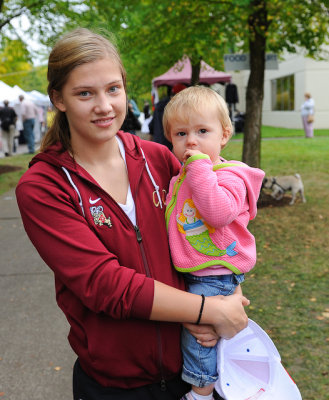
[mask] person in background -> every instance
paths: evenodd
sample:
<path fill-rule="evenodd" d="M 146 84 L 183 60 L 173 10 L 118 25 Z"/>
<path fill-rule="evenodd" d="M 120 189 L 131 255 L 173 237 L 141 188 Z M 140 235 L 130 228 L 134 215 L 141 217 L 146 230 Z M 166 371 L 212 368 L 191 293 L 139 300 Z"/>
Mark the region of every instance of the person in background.
<path fill-rule="evenodd" d="M 149 124 L 153 118 L 150 112 L 150 106 L 148 102 L 146 102 L 144 103 L 143 114 L 143 120 L 141 129 L 141 133 L 144 134 L 149 134 L 150 132 L 149 128 Z"/>
<path fill-rule="evenodd" d="M 202 296 L 204 302 L 210 296 L 221 295 L 225 296 L 232 295 L 244 279 L 244 274 L 254 267 L 256 260 L 256 248 L 254 236 L 247 229 L 248 222 L 256 216 L 258 199 L 264 175 L 261 170 L 236 161 L 226 161 L 219 154 L 232 136 L 232 126 L 227 106 L 223 98 L 210 88 L 196 86 L 187 88 L 174 96 L 165 108 L 163 120 L 165 137 L 173 143 L 173 152 L 183 164 L 179 174 L 171 180 L 167 200 L 166 218 L 171 255 L 175 269 L 183 274 L 189 291 Z M 181 400 L 213 400 L 214 384 L 218 378 L 217 361 L 217 348 L 204 348 L 188 330 L 183 329 L 182 337 L 183 365 L 182 379 L 192 385 L 192 391 L 184 396 Z"/>
<path fill-rule="evenodd" d="M 306 139 L 307 138 L 312 138 L 314 135 L 314 109 L 315 103 L 310 93 L 306 92 L 304 96 L 305 97 L 305 101 L 303 103 L 301 107 L 301 113 L 303 125 L 304 130 Z"/>
<path fill-rule="evenodd" d="M 159 101 L 155 106 L 155 111 L 154 109 L 153 117 L 149 125 L 150 134 L 152 135 L 152 140 L 157 143 L 163 144 L 170 150 L 172 149 L 172 145 L 170 141 L 168 141 L 164 134 L 163 125 L 162 120 L 165 107 L 173 96 L 186 88 L 186 86 L 182 84 L 177 84 L 172 87 L 170 95 L 162 100 Z"/>
<path fill-rule="evenodd" d="M 35 139 L 34 130 L 35 120 L 38 116 L 38 112 L 36 106 L 30 101 L 25 99 L 23 95 L 19 95 L 19 100 L 21 103 L 21 111 L 23 123 L 24 136 L 28 147 L 28 153 L 34 154 L 35 150 Z"/>
<path fill-rule="evenodd" d="M 36 123 L 38 126 L 39 140 L 36 141 L 41 141 L 41 139 L 43 136 L 45 132 L 46 122 L 46 111 L 44 107 L 42 106 L 36 106 L 37 112 Z"/>
<path fill-rule="evenodd" d="M 4 148 L 4 153 L 6 157 L 12 156 L 14 148 L 14 139 L 16 130 L 15 125 L 16 125 L 17 115 L 14 109 L 9 106 L 9 101 L 4 99 L 4 107 L 0 109 L 0 118 L 2 135 L 4 140 L 3 142 Z"/>
<path fill-rule="evenodd" d="M 129 99 L 128 102 L 132 107 L 133 114 L 134 114 L 137 119 L 140 115 L 140 111 L 137 105 L 137 104 L 134 99 Z"/>
<path fill-rule="evenodd" d="M 48 65 L 48 94 L 56 109 L 54 121 L 43 140 L 40 153 L 32 159 L 29 170 L 23 175 L 16 189 L 16 196 L 26 232 L 41 256 L 54 273 L 56 286 L 56 301 L 65 314 L 70 325 L 69 342 L 78 357 L 73 370 L 73 386 L 74 400 L 177 400 L 189 390 L 189 386 L 179 378 L 182 364 L 180 345 L 181 322 L 186 324 L 204 346 L 214 346 L 219 337 L 230 338 L 245 327 L 248 321 L 244 308 L 249 302 L 239 290 L 230 297 L 215 296 L 207 298 L 201 311 L 201 296 L 186 292 L 184 282 L 171 265 L 164 215 L 165 209 L 163 199 L 168 189 L 170 178 L 179 172 L 180 163 L 167 148 L 120 130 L 126 114 L 127 103 L 125 70 L 117 50 L 106 38 L 87 29 L 79 28 L 60 37 L 50 54 Z M 201 318 L 201 326 L 194 325 Z"/>
<path fill-rule="evenodd" d="M 136 131 L 140 130 L 141 128 L 141 124 L 136 116 L 133 111 L 133 106 L 132 104 L 128 102 L 128 107 L 127 114 L 124 121 L 122 126 L 121 129 L 134 135 L 136 135 Z"/>

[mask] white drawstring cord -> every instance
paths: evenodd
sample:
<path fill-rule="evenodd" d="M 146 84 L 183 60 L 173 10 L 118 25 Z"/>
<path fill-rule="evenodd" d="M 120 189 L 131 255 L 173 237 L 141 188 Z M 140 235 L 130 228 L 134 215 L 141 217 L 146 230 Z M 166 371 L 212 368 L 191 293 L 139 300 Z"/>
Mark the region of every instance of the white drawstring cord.
<path fill-rule="evenodd" d="M 81 196 L 79 191 L 77 187 L 74 183 L 69 173 L 65 167 L 62 167 L 62 168 L 66 175 L 68 179 L 72 186 L 75 190 L 78 195 L 79 199 L 79 204 L 81 208 L 83 215 L 85 218 L 85 214 L 84 210 Z"/>
<path fill-rule="evenodd" d="M 152 175 L 150 170 L 145 156 L 142 148 L 140 148 L 142 153 L 143 159 L 145 160 L 145 164 L 147 172 L 152 183 L 155 189 L 160 206 L 161 210 L 163 207 L 163 205 L 159 191 L 159 187 L 156 183 Z M 68 171 L 65 167 L 62 167 L 62 168 L 66 175 L 70 183 L 75 190 L 79 198 L 79 204 L 81 208 L 84 218 L 85 214 L 84 210 L 81 196 L 79 191 L 77 187 L 74 183 Z"/>
<path fill-rule="evenodd" d="M 162 203 L 161 197 L 159 191 L 159 187 L 154 180 L 154 179 L 151 173 L 145 156 L 142 148 L 140 148 L 143 156 L 143 158 L 145 161 L 146 170 L 147 170 L 149 177 L 154 187 L 159 201 L 160 206 L 161 210 L 163 208 Z"/>

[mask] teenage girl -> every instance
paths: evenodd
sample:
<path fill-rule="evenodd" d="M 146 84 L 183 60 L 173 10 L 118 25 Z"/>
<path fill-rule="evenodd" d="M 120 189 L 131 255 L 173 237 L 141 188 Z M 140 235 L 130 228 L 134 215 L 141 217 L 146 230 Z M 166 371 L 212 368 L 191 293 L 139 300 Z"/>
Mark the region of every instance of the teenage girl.
<path fill-rule="evenodd" d="M 86 29 L 76 29 L 61 38 L 50 53 L 48 68 L 48 92 L 56 111 L 54 122 L 45 137 L 39 154 L 34 157 L 19 183 L 16 191 L 18 203 L 27 234 L 43 259 L 54 272 L 58 305 L 63 310 L 70 325 L 69 343 L 78 356 L 73 373 L 74 400 L 178 399 L 190 389 L 180 378 L 182 363 L 180 347 L 181 322 L 186 325 L 204 346 L 214 346 L 219 336 L 230 338 L 246 326 L 248 320 L 243 307 L 250 303 L 238 289 L 230 298 L 218 297 L 207 298 L 201 311 L 201 296 L 185 292 L 184 282 L 171 266 L 164 214 L 165 210 L 164 201 L 171 177 L 178 173 L 180 164 L 173 154 L 165 147 L 120 131 L 127 111 L 126 74 L 115 46 L 105 38 Z M 199 320 L 200 326 L 194 324 Z"/>

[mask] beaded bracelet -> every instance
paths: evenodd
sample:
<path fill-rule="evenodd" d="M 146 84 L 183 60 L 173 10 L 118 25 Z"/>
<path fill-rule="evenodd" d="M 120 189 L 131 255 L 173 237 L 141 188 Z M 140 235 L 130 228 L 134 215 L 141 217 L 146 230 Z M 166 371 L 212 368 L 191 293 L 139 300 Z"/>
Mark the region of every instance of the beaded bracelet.
<path fill-rule="evenodd" d="M 201 294 L 202 299 L 199 315 L 196 323 L 198 326 L 201 320 L 203 310 L 205 301 L 205 297 L 204 294 Z"/>

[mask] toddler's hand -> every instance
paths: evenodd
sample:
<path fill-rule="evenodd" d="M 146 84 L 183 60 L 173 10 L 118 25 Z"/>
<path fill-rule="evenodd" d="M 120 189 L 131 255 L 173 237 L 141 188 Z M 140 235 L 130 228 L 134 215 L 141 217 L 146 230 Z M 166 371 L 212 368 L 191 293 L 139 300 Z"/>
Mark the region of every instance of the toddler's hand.
<path fill-rule="evenodd" d="M 196 155 L 203 154 L 203 153 L 198 150 L 188 149 L 187 149 L 184 154 L 183 157 L 183 162 L 185 163 L 189 157 Z"/>
<path fill-rule="evenodd" d="M 190 333 L 192 335 L 197 339 L 198 343 L 202 345 L 204 347 L 212 347 L 216 346 L 218 341 L 220 337 L 219 336 L 216 332 L 213 326 L 209 325 L 199 325 L 188 323 L 183 323 L 184 326 Z"/>

